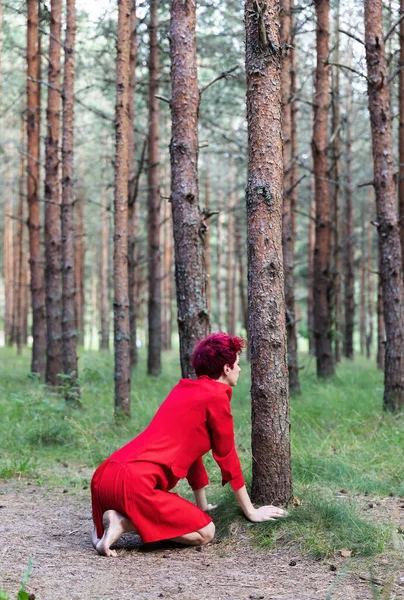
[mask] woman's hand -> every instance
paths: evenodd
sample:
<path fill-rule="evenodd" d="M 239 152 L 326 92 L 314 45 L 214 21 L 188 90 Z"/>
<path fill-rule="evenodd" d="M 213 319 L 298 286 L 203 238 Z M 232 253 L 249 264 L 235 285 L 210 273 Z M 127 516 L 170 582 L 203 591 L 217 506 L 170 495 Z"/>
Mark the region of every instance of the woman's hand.
<path fill-rule="evenodd" d="M 287 511 L 275 506 L 270 505 L 266 506 L 263 506 L 259 508 L 255 509 L 248 515 L 248 519 L 253 522 L 263 522 L 273 520 L 280 517 L 284 517 L 288 516 Z"/>
<path fill-rule="evenodd" d="M 204 510 L 206 511 L 204 512 L 208 512 L 217 508 L 217 503 L 216 505 L 208 504 L 207 504 L 207 506 Z"/>

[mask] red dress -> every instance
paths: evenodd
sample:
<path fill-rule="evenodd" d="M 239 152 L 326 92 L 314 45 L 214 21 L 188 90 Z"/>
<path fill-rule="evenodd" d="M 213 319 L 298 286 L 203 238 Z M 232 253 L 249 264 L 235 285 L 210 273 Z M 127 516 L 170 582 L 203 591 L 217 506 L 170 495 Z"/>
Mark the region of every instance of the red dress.
<path fill-rule="evenodd" d="M 212 453 L 222 472 L 222 484 L 229 482 L 235 491 L 245 484 L 234 441 L 233 419 L 230 410 L 232 387 L 204 376 L 196 380 L 181 379 L 160 407 L 150 424 L 143 432 L 122 448 L 114 453 L 97 468 L 91 483 L 93 519 L 99 538 L 103 535 L 102 515 L 106 510 L 113 509 L 127 515 L 144 541 L 149 542 L 177 537 L 198 530 L 210 523 L 212 519 L 194 504 L 169 491 L 175 486 L 180 478 L 186 478 L 194 491 L 208 485 L 208 477 L 201 457 L 212 448 Z"/>

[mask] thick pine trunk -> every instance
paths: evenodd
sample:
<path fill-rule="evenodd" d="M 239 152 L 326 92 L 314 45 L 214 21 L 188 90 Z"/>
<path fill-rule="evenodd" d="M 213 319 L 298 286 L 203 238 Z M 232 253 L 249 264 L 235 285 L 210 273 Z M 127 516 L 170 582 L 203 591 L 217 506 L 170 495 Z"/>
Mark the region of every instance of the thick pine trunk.
<path fill-rule="evenodd" d="M 61 285 L 61 217 L 59 159 L 60 129 L 60 107 L 61 97 L 60 90 L 61 52 L 61 34 L 62 0 L 51 0 L 48 81 L 50 86 L 48 90 L 46 151 L 45 164 L 45 279 L 47 336 L 46 367 L 46 382 L 54 386 L 59 385 L 60 381 L 58 375 L 63 372 L 62 349 L 62 308 Z"/>
<path fill-rule="evenodd" d="M 130 336 L 130 358 L 132 367 L 136 366 L 138 361 L 138 351 L 136 343 L 137 337 L 137 327 L 138 299 L 136 296 L 136 276 L 137 272 L 136 265 L 136 244 L 135 240 L 137 231 L 136 206 L 135 205 L 137 192 L 136 187 L 135 146 L 135 134 L 134 130 L 135 110 L 136 66 L 137 56 L 137 29 L 136 0 L 131 0 L 130 35 L 129 91 L 128 100 L 129 129 L 128 130 L 128 277 Z"/>
<path fill-rule="evenodd" d="M 294 233 L 293 222 L 294 218 L 292 202 L 293 184 L 294 184 L 292 166 L 293 162 L 292 141 L 292 104 L 291 51 L 287 48 L 283 55 L 283 62 L 281 76 L 282 104 L 283 108 L 282 115 L 282 129 L 284 145 L 283 153 L 284 159 L 283 192 L 283 251 L 285 286 L 288 366 L 289 378 L 289 388 L 291 392 L 300 392 L 297 345 L 294 282 Z M 291 0 L 281 0 L 282 16 L 281 20 L 280 39 L 282 45 L 291 46 L 291 16 L 292 4 Z"/>
<path fill-rule="evenodd" d="M 331 229 L 330 196 L 328 177 L 327 146 L 327 128 L 328 110 L 329 76 L 328 56 L 329 50 L 329 12 L 330 4 L 329 0 L 315 0 L 317 16 L 317 58 L 312 149 L 315 180 L 316 215 L 316 238 L 314 256 L 314 333 L 316 346 L 317 372 L 318 377 L 328 377 L 334 374 L 332 346 L 331 293 L 332 284 L 331 261 Z"/>
<path fill-rule="evenodd" d="M 354 355 L 353 341 L 355 308 L 354 289 L 354 227 L 353 204 L 352 160 L 352 122 L 351 118 L 352 106 L 352 91 L 351 78 L 348 79 L 347 100 L 346 141 L 346 177 L 345 210 L 344 220 L 345 224 L 344 257 L 344 311 L 345 315 L 344 324 L 344 343 L 343 350 L 345 358 L 352 359 Z"/>
<path fill-rule="evenodd" d="M 130 49 L 130 0 L 118 0 L 118 30 L 116 84 L 116 145 L 115 168 L 114 223 L 114 342 L 115 364 L 115 413 L 130 416 L 130 336 L 129 313 L 128 278 L 128 126 L 128 100 Z"/>
<path fill-rule="evenodd" d="M 40 86 L 35 80 L 41 78 L 37 76 L 40 70 L 38 28 L 38 5 L 37 0 L 28 0 L 27 7 L 28 16 L 27 31 L 27 187 L 28 211 L 29 249 L 30 281 L 32 313 L 32 339 L 31 372 L 36 373 L 43 377 L 45 373 L 46 341 L 45 300 L 43 260 L 41 249 L 41 234 L 39 197 L 40 177 L 40 167 L 39 163 L 40 151 Z"/>
<path fill-rule="evenodd" d="M 256 18 L 256 1 L 247 0 L 245 4 L 247 98 L 247 114 L 249 149 L 247 196 L 248 299 L 249 307 L 249 330 L 251 350 L 252 402 L 252 498 L 255 503 L 286 505 L 292 497 L 290 442 L 289 403 L 282 242 L 283 169 L 282 138 L 281 68 L 282 60 L 279 42 L 279 0 L 266 0 L 260 3 L 260 16 Z"/>
<path fill-rule="evenodd" d="M 175 264 L 181 368 L 183 377 L 191 378 L 195 376 L 191 363 L 191 356 L 196 343 L 209 333 L 210 327 L 206 293 L 207 283 L 204 254 L 204 237 L 207 229 L 199 205 L 198 182 L 198 133 L 199 95 L 197 76 L 195 28 L 196 20 L 196 6 L 193 0 L 172 0 L 170 32 L 172 97 L 171 103 L 172 125 L 172 136 L 170 145 L 171 165 L 171 189 L 175 250 Z"/>
<path fill-rule="evenodd" d="M 75 305 L 76 325 L 78 344 L 84 347 L 85 329 L 85 253 L 86 251 L 84 225 L 84 200 L 81 189 L 77 194 L 75 205 L 74 229 L 75 233 L 75 259 L 74 257 L 75 265 Z"/>
<path fill-rule="evenodd" d="M 77 336 L 75 306 L 75 270 L 74 225 L 74 166 L 73 162 L 74 140 L 74 91 L 75 69 L 75 37 L 76 21 L 75 0 L 66 0 L 66 26 L 63 95 L 63 125 L 62 148 L 62 304 L 63 358 L 64 374 L 70 378 L 69 382 L 72 387 L 66 400 L 75 402 L 79 394 L 79 388 L 77 382 L 78 373 L 77 356 Z"/>
<path fill-rule="evenodd" d="M 157 12 L 158 8 L 158 0 L 150 0 L 149 49 L 149 119 L 148 144 L 148 275 L 148 375 L 158 376 L 161 372 L 161 358 L 162 344 L 161 321 L 162 304 L 161 295 L 161 266 L 160 211 L 159 168 L 159 100 L 155 97 L 158 92 L 159 65 L 157 32 L 158 22 Z"/>
<path fill-rule="evenodd" d="M 398 217 L 396 206 L 396 192 L 394 178 L 394 167 L 391 117 L 382 24 L 382 0 L 365 0 L 365 36 L 368 83 L 368 98 L 371 123 L 375 189 L 383 299 L 383 307 L 386 335 L 384 394 L 384 409 L 394 411 L 402 410 L 404 406 L 404 291 L 402 275 L 402 261 Z"/>
<path fill-rule="evenodd" d="M 109 296 L 108 292 L 109 288 L 109 279 L 108 277 L 109 265 L 109 206 L 108 199 L 104 190 L 102 195 L 101 218 L 101 237 L 100 260 L 100 350 L 109 350 Z"/>

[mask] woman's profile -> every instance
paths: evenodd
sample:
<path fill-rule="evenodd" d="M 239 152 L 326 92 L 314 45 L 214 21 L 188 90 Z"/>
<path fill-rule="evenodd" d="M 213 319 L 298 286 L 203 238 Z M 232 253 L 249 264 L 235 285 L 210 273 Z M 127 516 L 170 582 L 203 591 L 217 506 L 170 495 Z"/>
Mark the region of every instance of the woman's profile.
<path fill-rule="evenodd" d="M 205 545 L 213 539 L 215 531 L 213 521 L 206 511 L 210 508 L 205 493 L 208 477 L 201 457 L 210 450 L 221 470 L 223 484 L 230 483 L 240 507 L 249 521 L 260 522 L 287 515 L 286 511 L 274 506 L 253 507 L 248 494 L 235 446 L 233 422 L 230 407 L 232 392 L 240 374 L 239 357 L 245 343 L 243 339 L 222 333 L 208 335 L 197 345 L 192 358 L 197 380 L 181 379 L 161 405 L 148 427 L 134 439 L 113 454 L 98 467 L 91 482 L 92 506 L 94 526 L 93 544 L 100 555 L 115 556 L 117 552 L 110 548 L 124 532 L 136 531 L 145 543 L 169 539 L 186 545 Z M 171 491 L 181 478 L 187 478 L 195 497 L 195 505 Z"/>

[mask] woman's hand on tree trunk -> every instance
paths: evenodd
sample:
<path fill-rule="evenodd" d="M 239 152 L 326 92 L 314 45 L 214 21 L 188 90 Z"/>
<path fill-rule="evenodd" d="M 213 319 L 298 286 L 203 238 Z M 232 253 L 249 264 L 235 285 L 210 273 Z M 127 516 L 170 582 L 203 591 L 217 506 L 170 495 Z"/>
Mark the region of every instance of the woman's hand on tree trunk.
<path fill-rule="evenodd" d="M 276 518 L 284 517 L 288 516 L 288 512 L 276 506 L 268 505 L 269 506 L 264 506 L 255 509 L 248 515 L 248 519 L 252 522 L 263 522 L 278 519 Z"/>

